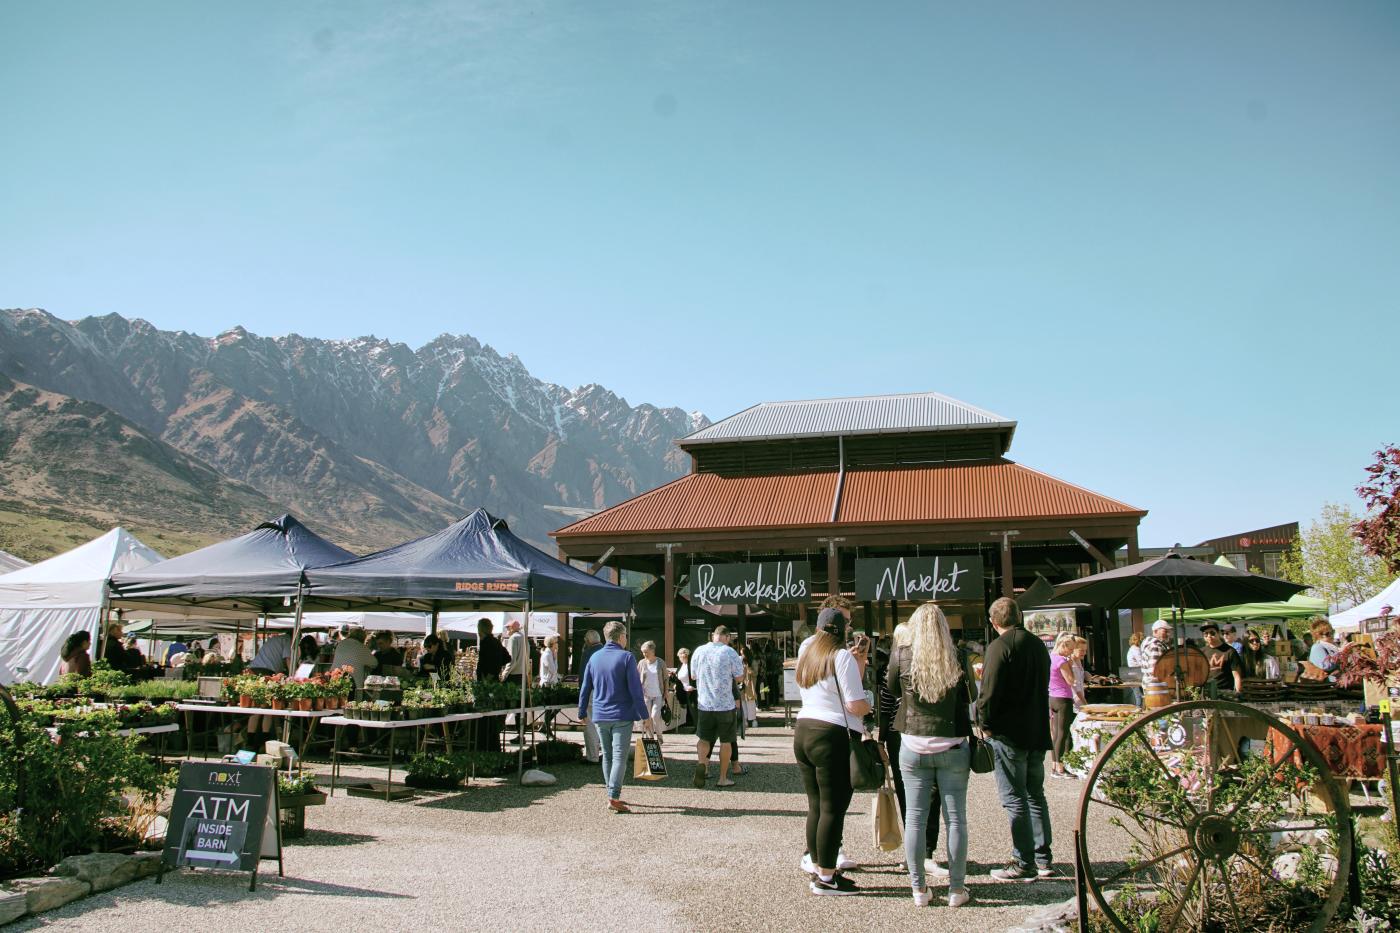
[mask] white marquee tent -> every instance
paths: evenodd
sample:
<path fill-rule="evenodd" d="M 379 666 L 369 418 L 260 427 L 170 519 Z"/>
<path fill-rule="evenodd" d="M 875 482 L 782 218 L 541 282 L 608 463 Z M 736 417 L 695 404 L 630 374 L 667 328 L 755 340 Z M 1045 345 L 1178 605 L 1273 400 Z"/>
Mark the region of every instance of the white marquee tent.
<path fill-rule="evenodd" d="M 1390 606 L 1396 611 L 1400 611 L 1400 579 L 1399 577 L 1374 597 L 1343 612 L 1333 614 L 1328 618 L 1333 627 L 1338 632 L 1357 630 L 1362 622 L 1379 617 L 1381 607 Z"/>
<path fill-rule="evenodd" d="M 4 574 L 30 566 L 30 563 L 5 551 L 0 550 L 0 574 Z"/>
<path fill-rule="evenodd" d="M 115 572 L 143 567 L 164 559 L 120 526 L 90 542 L 43 562 L 0 576 L 0 661 L 6 664 L 17 678 L 51 683 L 58 676 L 59 655 L 64 639 L 77 630 L 92 632 L 95 655 L 107 579 Z"/>

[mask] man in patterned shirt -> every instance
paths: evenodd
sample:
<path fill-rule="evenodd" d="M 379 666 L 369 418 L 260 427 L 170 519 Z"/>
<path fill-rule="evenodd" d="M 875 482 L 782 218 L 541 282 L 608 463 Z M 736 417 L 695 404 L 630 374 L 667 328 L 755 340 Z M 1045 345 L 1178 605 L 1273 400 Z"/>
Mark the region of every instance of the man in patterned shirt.
<path fill-rule="evenodd" d="M 1152 625 L 1150 637 L 1144 640 L 1140 648 L 1143 691 L 1145 696 L 1149 688 L 1159 688 L 1167 686 L 1165 682 L 1157 679 L 1154 675 L 1154 669 L 1157 662 L 1170 647 L 1172 625 L 1168 620 L 1159 619 Z"/>

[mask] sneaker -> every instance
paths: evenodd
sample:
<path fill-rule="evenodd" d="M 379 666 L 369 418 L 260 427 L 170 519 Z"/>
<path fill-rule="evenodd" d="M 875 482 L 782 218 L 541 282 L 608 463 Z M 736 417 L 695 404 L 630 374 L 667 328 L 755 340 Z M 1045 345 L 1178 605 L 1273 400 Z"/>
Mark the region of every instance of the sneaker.
<path fill-rule="evenodd" d="M 1037 880 L 1040 876 L 1037 870 L 1023 867 L 1012 863 L 1003 868 L 991 870 L 990 875 L 994 880 L 1024 882 Z"/>
<path fill-rule="evenodd" d="M 723 788 L 737 786 L 735 781 L 726 779 L 718 781 L 715 786 L 718 788 Z"/>
<path fill-rule="evenodd" d="M 850 879 L 837 873 L 831 881 L 824 881 L 818 877 L 811 881 L 809 887 L 812 894 L 822 896 L 848 896 L 860 893 L 859 888 Z"/>
<path fill-rule="evenodd" d="M 694 772 L 693 781 L 693 785 L 697 788 L 703 789 L 706 785 L 707 775 L 707 764 L 697 764 Z"/>
<path fill-rule="evenodd" d="M 948 895 L 948 906 L 951 908 L 956 908 L 967 904 L 971 899 L 970 893 L 966 888 L 956 891 L 950 891 Z"/>
<path fill-rule="evenodd" d="M 815 878 L 818 874 L 817 868 L 811 858 L 810 853 L 804 853 L 800 865 L 801 870 L 807 874 Z"/>
<path fill-rule="evenodd" d="M 1051 877 L 1055 874 L 1053 867 L 1049 866 L 1041 866 L 1036 869 L 1038 878 L 1047 878 Z"/>
<path fill-rule="evenodd" d="M 620 814 L 627 814 L 632 812 L 629 807 L 619 799 L 620 800 L 609 800 L 609 807 L 612 812 Z"/>
<path fill-rule="evenodd" d="M 850 871 L 858 868 L 858 864 L 849 858 L 843 851 L 839 850 L 836 869 L 840 871 Z"/>
<path fill-rule="evenodd" d="M 926 887 L 921 890 L 917 889 L 913 890 L 912 895 L 916 907 L 927 907 L 931 903 L 932 895 L 929 889 Z"/>
<path fill-rule="evenodd" d="M 932 858 L 925 859 L 924 867 L 925 873 L 930 877 L 936 879 L 944 879 L 948 877 L 949 873 L 947 869 L 941 866 Z"/>

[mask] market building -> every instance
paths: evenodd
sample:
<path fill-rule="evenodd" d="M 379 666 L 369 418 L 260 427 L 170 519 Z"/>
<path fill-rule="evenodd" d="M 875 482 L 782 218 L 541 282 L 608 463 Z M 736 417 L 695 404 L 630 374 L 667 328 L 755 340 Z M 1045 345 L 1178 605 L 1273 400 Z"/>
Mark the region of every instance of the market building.
<path fill-rule="evenodd" d="M 998 595 L 1015 595 L 1041 578 L 1053 584 L 1114 566 L 1113 553 L 1123 546 L 1136 560 L 1138 525 L 1147 512 L 1008 459 L 1017 422 L 937 393 L 760 403 L 676 442 L 693 461 L 690 474 L 553 532 L 561 557 L 589 564 L 652 574 L 699 606 L 738 606 L 734 623 L 743 630 L 747 611 L 761 606 L 797 635 L 823 597 L 837 591 L 859 602 L 855 623 L 872 634 L 886 633 L 919 602 L 937 597 L 954 627 L 979 640 L 984 635 L 986 605 Z M 1088 626 L 1106 665 L 1116 665 L 1116 626 L 1104 615 Z M 672 659 L 677 645 L 674 601 L 663 599 L 665 656 Z"/>

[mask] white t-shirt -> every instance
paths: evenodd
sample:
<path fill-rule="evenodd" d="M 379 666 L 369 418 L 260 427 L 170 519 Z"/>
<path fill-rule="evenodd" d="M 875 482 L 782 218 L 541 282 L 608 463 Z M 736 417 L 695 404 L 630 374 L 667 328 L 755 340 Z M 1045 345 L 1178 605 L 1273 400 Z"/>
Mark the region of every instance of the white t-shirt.
<path fill-rule="evenodd" d="M 802 704 L 796 719 L 813 719 L 863 732 L 864 728 L 862 718 L 846 711 L 841 701 L 843 695 L 847 703 L 867 698 L 856 661 L 848 649 L 842 648 L 837 651 L 835 662 L 835 677 L 829 677 L 810 687 L 800 687 Z M 804 651 L 812 639 L 807 639 L 799 649 L 799 661 Z M 840 678 L 840 694 L 836 685 L 836 678 Z"/>
<path fill-rule="evenodd" d="M 1142 668 L 1142 653 L 1139 645 L 1132 645 L 1127 649 L 1126 666 L 1138 669 Z"/>
<path fill-rule="evenodd" d="M 662 696 L 660 676 L 660 663 L 659 658 L 651 661 L 644 660 L 640 663 L 643 677 L 644 696 L 650 698 Z"/>

